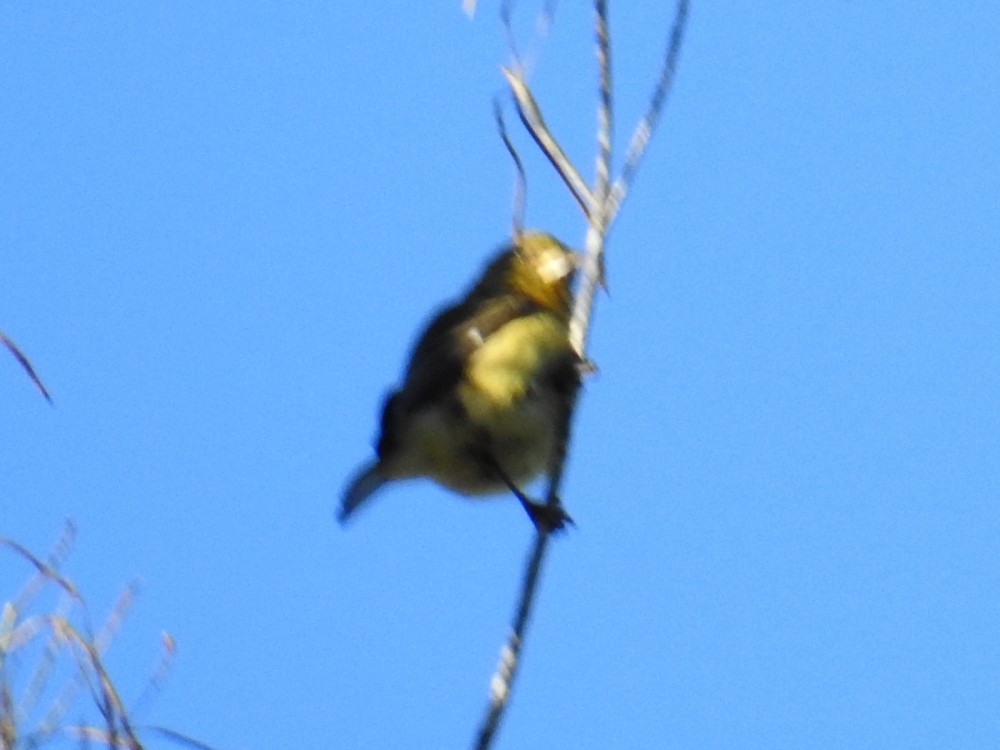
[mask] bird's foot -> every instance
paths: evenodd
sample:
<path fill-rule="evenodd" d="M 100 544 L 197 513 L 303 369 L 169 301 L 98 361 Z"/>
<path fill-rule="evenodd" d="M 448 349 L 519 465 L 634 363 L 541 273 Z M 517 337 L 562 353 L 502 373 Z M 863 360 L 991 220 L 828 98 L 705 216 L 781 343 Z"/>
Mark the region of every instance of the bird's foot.
<path fill-rule="evenodd" d="M 549 503 L 542 503 L 529 500 L 520 493 L 518 498 L 535 527 L 539 533 L 556 533 L 564 531 L 567 526 L 575 526 L 574 520 L 564 509 L 561 502 Z"/>
<path fill-rule="evenodd" d="M 492 467 L 497 476 L 503 481 L 518 500 L 528 515 L 538 532 L 545 534 L 560 532 L 567 526 L 575 526 L 575 522 L 563 508 L 562 504 L 558 497 L 554 498 L 552 503 L 543 503 L 529 499 L 519 487 L 508 476 L 494 459 L 487 453 L 485 459 Z"/>

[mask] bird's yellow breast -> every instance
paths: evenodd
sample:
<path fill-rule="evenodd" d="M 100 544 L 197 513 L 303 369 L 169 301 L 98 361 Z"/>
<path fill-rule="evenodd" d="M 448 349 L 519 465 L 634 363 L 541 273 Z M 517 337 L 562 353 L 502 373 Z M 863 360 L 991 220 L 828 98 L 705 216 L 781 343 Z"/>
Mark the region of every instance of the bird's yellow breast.
<path fill-rule="evenodd" d="M 484 459 L 487 453 L 513 482 L 526 482 L 546 470 L 555 447 L 563 396 L 550 383 L 549 372 L 568 351 L 566 325 L 562 318 L 545 311 L 511 321 L 489 336 L 469 358 L 456 394 L 462 409 L 460 417 L 439 406 L 416 412 L 409 421 L 402 448 L 385 466 L 386 475 L 392 478 L 423 475 L 465 495 L 491 494 L 506 489 L 502 480 Z"/>
<path fill-rule="evenodd" d="M 564 396 L 552 384 L 551 371 L 568 351 L 566 324 L 562 319 L 550 313 L 537 313 L 510 322 L 489 337 L 470 359 L 459 394 L 469 420 L 485 437 L 490 453 L 509 478 L 517 482 L 527 481 L 546 470 L 555 447 Z"/>
<path fill-rule="evenodd" d="M 537 381 L 568 349 L 566 323 L 555 315 L 544 312 L 512 320 L 490 336 L 469 358 L 461 391 L 462 402 L 473 421 L 485 423 L 508 416 L 516 419 L 517 408 Z"/>

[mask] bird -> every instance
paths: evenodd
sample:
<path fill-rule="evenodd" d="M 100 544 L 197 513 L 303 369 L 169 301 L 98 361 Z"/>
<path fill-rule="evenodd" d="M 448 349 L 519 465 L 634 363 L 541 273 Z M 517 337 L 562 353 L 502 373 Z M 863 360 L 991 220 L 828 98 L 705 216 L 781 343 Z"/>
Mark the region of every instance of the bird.
<path fill-rule="evenodd" d="M 387 482 L 425 477 L 460 495 L 475 497 L 512 491 L 539 530 L 555 531 L 572 522 L 559 503 L 545 504 L 528 499 L 520 487 L 547 470 L 560 450 L 569 404 L 580 377 L 580 359 L 569 343 L 569 324 L 572 299 L 571 283 L 580 257 L 552 235 L 541 231 L 522 231 L 502 246 L 464 297 L 440 310 L 427 324 L 413 347 L 401 386 L 388 394 L 383 405 L 374 459 L 360 467 L 346 487 L 337 519 L 344 525 Z"/>

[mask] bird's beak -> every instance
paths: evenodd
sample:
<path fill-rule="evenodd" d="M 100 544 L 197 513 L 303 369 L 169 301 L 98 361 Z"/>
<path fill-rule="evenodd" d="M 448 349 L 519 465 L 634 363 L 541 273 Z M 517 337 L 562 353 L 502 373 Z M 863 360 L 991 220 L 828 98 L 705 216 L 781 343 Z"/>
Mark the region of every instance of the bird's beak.
<path fill-rule="evenodd" d="M 544 282 L 550 284 L 561 280 L 573 274 L 580 263 L 577 254 L 573 253 L 560 252 L 551 254 L 538 268 L 538 272 Z"/>

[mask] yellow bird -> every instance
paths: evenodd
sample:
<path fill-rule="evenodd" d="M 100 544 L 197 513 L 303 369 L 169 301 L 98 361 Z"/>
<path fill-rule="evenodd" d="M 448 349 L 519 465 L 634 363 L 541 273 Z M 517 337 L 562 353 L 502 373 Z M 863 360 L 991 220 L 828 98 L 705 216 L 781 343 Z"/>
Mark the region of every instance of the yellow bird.
<path fill-rule="evenodd" d="M 578 359 L 568 343 L 568 327 L 572 297 L 570 286 L 578 256 L 549 234 L 527 231 L 502 248 L 464 298 L 436 314 L 419 338 L 410 358 L 402 387 L 388 395 L 383 408 L 375 460 L 359 469 L 344 493 L 338 519 L 343 523 L 376 491 L 389 481 L 424 477 L 465 496 L 478 496 L 512 490 L 536 525 L 553 530 L 569 520 L 563 511 L 528 500 L 519 487 L 548 469 L 559 444 L 560 424 L 579 373 Z"/>

